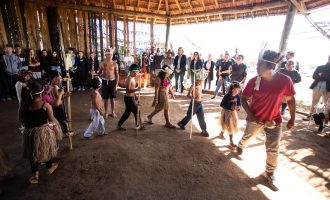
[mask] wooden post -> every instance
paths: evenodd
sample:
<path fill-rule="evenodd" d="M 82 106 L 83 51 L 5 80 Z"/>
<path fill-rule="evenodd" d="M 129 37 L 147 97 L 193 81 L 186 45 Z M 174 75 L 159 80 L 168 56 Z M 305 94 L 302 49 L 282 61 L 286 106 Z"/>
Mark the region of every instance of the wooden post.
<path fill-rule="evenodd" d="M 109 15 L 110 14 L 106 13 L 106 20 L 105 18 L 106 24 L 106 28 L 105 26 L 106 32 L 106 48 L 109 48 Z"/>
<path fill-rule="evenodd" d="M 105 59 L 104 58 L 104 54 L 103 47 L 104 49 L 103 42 L 103 23 L 102 25 L 103 17 L 103 13 L 100 13 L 99 16 L 99 25 L 100 41 L 100 46 L 101 56 L 101 60 Z"/>
<path fill-rule="evenodd" d="M 93 13 L 93 19 L 92 17 L 93 21 L 93 25 L 92 23 L 93 29 L 93 33 L 94 31 L 93 36 L 94 36 L 93 39 L 94 46 L 95 52 L 97 56 L 99 55 L 98 52 L 97 36 L 97 20 L 96 13 Z"/>
<path fill-rule="evenodd" d="M 130 38 L 129 25 L 129 21 L 127 17 L 126 21 L 127 27 L 126 29 L 127 33 L 127 38 L 126 40 L 127 44 L 127 50 L 131 49 L 130 48 Z"/>
<path fill-rule="evenodd" d="M 91 51 L 90 37 L 90 33 L 89 20 L 89 16 L 88 18 L 89 13 L 85 12 L 84 19 L 85 17 L 85 32 L 86 36 L 85 40 L 86 46 L 86 51 L 88 55 L 92 50 Z"/>
<path fill-rule="evenodd" d="M 127 29 L 126 18 L 124 15 L 123 20 L 123 45 L 124 53 L 126 51 L 127 45 Z"/>
<path fill-rule="evenodd" d="M 48 23 L 48 19 L 46 11 L 46 8 L 43 6 L 39 6 L 38 10 L 39 9 L 40 10 L 39 14 L 41 19 L 41 24 L 42 36 L 43 48 L 47 50 L 50 50 L 52 48 L 51 43 L 49 29 Z"/>
<path fill-rule="evenodd" d="M 68 21 L 69 21 L 70 37 L 70 46 L 73 48 L 77 49 L 78 45 L 77 44 L 77 34 L 78 36 L 77 32 L 76 19 L 75 10 L 69 10 Z"/>
<path fill-rule="evenodd" d="M 114 16 L 115 15 L 111 14 L 111 19 L 110 23 L 111 29 L 110 42 L 110 46 L 113 48 L 115 45 L 115 33 L 114 20 Z"/>
<path fill-rule="evenodd" d="M 165 48 L 166 52 L 168 49 L 169 37 L 170 33 L 171 21 L 170 17 L 167 18 L 166 33 Z"/>
<path fill-rule="evenodd" d="M 296 7 L 290 2 L 289 1 L 287 16 L 286 14 L 286 19 L 282 33 L 282 35 L 279 47 L 279 52 L 283 55 L 285 53 L 287 45 L 287 43 L 290 33 L 294 19 L 295 15 L 297 11 Z"/>
<path fill-rule="evenodd" d="M 26 42 L 26 40 L 24 40 L 25 36 L 24 35 L 23 26 L 23 22 L 22 18 L 21 13 L 19 2 L 18 0 L 15 0 L 14 3 L 15 12 L 17 16 L 17 20 L 19 31 L 18 29 L 20 38 L 19 44 L 20 42 L 22 49 L 25 49 L 27 45 Z"/>
<path fill-rule="evenodd" d="M 150 25 L 150 46 L 153 47 L 154 45 L 154 18 L 151 18 Z"/>
<path fill-rule="evenodd" d="M 134 63 L 136 63 L 137 62 L 136 55 L 137 54 L 136 49 L 136 17 L 134 17 L 133 26 L 133 44 L 134 58 Z"/>
<path fill-rule="evenodd" d="M 2 14 L 2 10 L 0 9 L 0 50 L 4 50 L 2 49 L 1 48 L 3 48 L 8 42 L 5 28 Z"/>
<path fill-rule="evenodd" d="M 114 25 L 115 33 L 114 31 L 115 35 L 114 33 L 115 39 L 115 44 L 116 50 L 119 54 L 118 41 L 118 36 L 117 25 L 117 21 L 118 17 L 116 15 L 114 21 Z"/>

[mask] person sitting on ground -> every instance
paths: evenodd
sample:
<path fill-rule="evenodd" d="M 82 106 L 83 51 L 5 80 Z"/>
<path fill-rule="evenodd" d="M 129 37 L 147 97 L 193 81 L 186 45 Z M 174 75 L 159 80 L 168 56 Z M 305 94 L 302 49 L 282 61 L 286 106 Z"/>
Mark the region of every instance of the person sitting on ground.
<path fill-rule="evenodd" d="M 220 105 L 223 108 L 221 112 L 220 124 L 222 129 L 220 135 L 219 133 L 219 138 L 225 140 L 224 133 L 226 130 L 229 134 L 230 142 L 229 146 L 233 148 L 238 147 L 234 144 L 233 139 L 233 133 L 235 133 L 239 131 L 238 126 L 238 118 L 237 111 L 239 111 L 241 106 L 240 99 L 240 95 L 239 95 L 241 90 L 239 82 L 232 82 L 229 88 L 229 91 L 223 98 Z"/>
<path fill-rule="evenodd" d="M 84 138 L 86 139 L 90 139 L 95 131 L 98 129 L 100 131 L 99 134 L 101 136 L 106 134 L 104 124 L 105 124 L 104 117 L 104 112 L 102 106 L 102 98 L 99 92 L 99 88 L 100 89 L 102 85 L 102 80 L 98 77 L 96 77 L 92 80 L 91 85 L 93 89 L 91 93 L 91 105 L 90 112 L 92 121 L 87 129 L 84 134 Z"/>
<path fill-rule="evenodd" d="M 140 70 L 139 66 L 133 63 L 130 67 L 129 72 L 130 70 L 130 75 L 127 77 L 125 82 L 126 94 L 124 97 L 125 106 L 125 110 L 119 121 L 118 120 L 117 130 L 126 130 L 123 126 L 122 128 L 123 123 L 127 120 L 131 113 L 133 113 L 134 114 L 136 129 L 139 130 L 144 128 L 141 125 L 141 120 L 140 113 L 138 113 L 138 107 L 140 102 L 136 103 L 137 97 L 134 92 L 140 91 L 141 87 L 136 87 L 136 78 Z"/>
<path fill-rule="evenodd" d="M 202 94 L 203 76 L 200 74 L 202 73 L 198 73 L 196 77 L 195 87 L 193 96 L 191 100 L 185 117 L 177 124 L 180 128 L 184 130 L 187 123 L 191 120 L 192 116 L 194 115 L 196 114 L 200 127 L 202 130 L 201 135 L 205 137 L 209 137 L 209 133 L 207 131 L 207 127 L 205 121 L 203 105 L 202 100 Z M 192 105 L 193 103 L 193 97 L 194 99 L 194 105 Z M 193 113 L 193 115 L 192 115 L 192 111 Z"/>
<path fill-rule="evenodd" d="M 286 69 L 280 69 L 280 73 L 284 74 L 290 77 L 294 85 L 295 84 L 301 82 L 301 76 L 299 72 L 295 68 L 295 62 L 292 60 L 288 60 L 286 65 L 285 68 Z M 287 106 L 285 99 L 283 99 L 281 110 L 281 115 L 283 115 L 285 114 L 285 110 Z"/>
<path fill-rule="evenodd" d="M 145 122 L 151 124 L 153 124 L 152 120 L 153 116 L 154 116 L 162 110 L 164 109 L 164 114 L 165 120 L 166 122 L 165 127 L 170 128 L 175 128 L 175 126 L 170 123 L 169 116 L 169 102 L 168 98 L 169 90 L 171 90 L 171 77 L 173 72 L 168 65 L 164 65 L 161 70 L 158 74 L 155 80 L 155 93 L 154 100 L 152 106 L 153 107 L 155 107 L 154 111 L 149 115 L 146 117 Z"/>
<path fill-rule="evenodd" d="M 62 132 L 60 128 L 55 121 L 56 121 L 53 115 L 51 106 L 47 103 L 43 102 L 42 98 L 43 90 L 43 86 L 37 82 L 33 82 L 32 84 L 27 87 L 25 87 L 22 93 L 22 102 L 19 111 L 19 117 L 20 123 L 24 126 L 23 135 L 23 157 L 29 160 L 30 162 L 32 172 L 32 176 L 30 179 L 30 184 L 37 184 L 39 181 L 39 166 L 41 162 L 46 162 L 46 167 L 49 174 L 51 174 L 57 169 L 58 165 L 57 163 L 52 163 L 52 160 L 57 154 L 58 149 L 56 140 L 62 138 Z"/>

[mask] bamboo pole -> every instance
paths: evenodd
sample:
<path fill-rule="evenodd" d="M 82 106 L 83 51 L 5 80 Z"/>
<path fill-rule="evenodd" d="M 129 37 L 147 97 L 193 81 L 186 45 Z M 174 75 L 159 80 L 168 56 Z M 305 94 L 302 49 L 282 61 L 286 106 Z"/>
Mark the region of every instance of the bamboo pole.
<path fill-rule="evenodd" d="M 93 38 L 94 42 L 94 46 L 96 54 L 98 55 L 98 50 L 97 35 L 97 20 L 96 13 L 93 13 L 93 29 L 94 33 L 93 36 L 94 36 Z"/>
<path fill-rule="evenodd" d="M 138 131 L 140 127 L 141 129 L 141 121 L 140 117 L 141 119 L 140 110 L 140 98 L 141 94 L 140 96 L 141 92 L 141 74 L 139 73 L 138 79 L 139 77 L 138 84 L 139 89 L 138 96 L 138 104 L 137 117 L 137 121 L 138 127 L 136 127 L 136 136 L 138 136 Z"/>

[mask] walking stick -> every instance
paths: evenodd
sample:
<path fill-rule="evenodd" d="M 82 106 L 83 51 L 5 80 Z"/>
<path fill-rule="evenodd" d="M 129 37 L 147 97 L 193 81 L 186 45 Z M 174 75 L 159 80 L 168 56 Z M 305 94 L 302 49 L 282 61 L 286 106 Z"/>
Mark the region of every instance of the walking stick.
<path fill-rule="evenodd" d="M 71 108 L 71 103 L 70 94 L 67 98 L 67 112 L 66 112 L 68 124 L 68 134 L 70 146 L 70 150 L 74 149 L 73 148 L 72 141 L 73 132 L 72 131 L 72 127 Z M 64 49 L 64 45 L 62 31 L 62 26 L 60 22 L 61 21 L 58 21 L 59 27 L 59 33 L 61 49 L 61 53 L 63 60 L 66 61 L 66 57 Z M 69 68 L 66 64 L 65 62 L 64 63 L 63 61 L 66 72 L 66 77 L 62 80 L 66 81 L 67 90 L 70 91 L 70 83 L 71 79 L 69 73 Z M 64 104 L 65 106 L 65 102 L 63 102 Z"/>
<path fill-rule="evenodd" d="M 192 102 L 191 115 L 190 134 L 190 140 L 192 139 L 192 135 L 193 121 L 192 123 L 193 117 L 194 105 L 195 91 L 196 75 L 195 68 L 195 64 L 194 66 L 193 75 L 194 79 L 193 83 L 192 98 Z"/>
<path fill-rule="evenodd" d="M 137 121 L 138 127 L 136 130 L 136 136 L 138 136 L 138 130 L 141 126 L 141 122 L 140 117 L 141 117 L 140 114 L 140 95 L 141 91 L 140 93 L 141 89 L 141 76 L 139 72 L 138 88 L 139 86 L 138 100 L 138 104 L 137 117 L 138 123 Z"/>

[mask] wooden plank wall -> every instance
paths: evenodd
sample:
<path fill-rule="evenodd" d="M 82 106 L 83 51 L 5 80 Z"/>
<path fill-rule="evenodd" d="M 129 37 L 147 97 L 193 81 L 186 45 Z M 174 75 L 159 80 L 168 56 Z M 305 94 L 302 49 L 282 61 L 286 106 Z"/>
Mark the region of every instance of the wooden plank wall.
<path fill-rule="evenodd" d="M 22 0 L 3 0 L 4 3 L 0 5 L 0 51 L 7 43 L 14 44 L 19 44 L 24 48 L 55 50 L 59 51 L 60 43 L 58 35 L 59 28 L 62 32 L 65 51 L 70 47 L 82 51 L 87 55 L 93 51 L 103 58 L 103 52 L 105 48 L 114 47 L 119 51 L 118 47 L 117 24 L 118 16 L 113 14 L 105 13 L 98 13 L 86 11 L 61 8 L 47 7 L 40 4 Z M 130 40 L 129 21 L 126 15 L 124 18 L 124 53 L 130 48 Z M 135 42 L 135 34 L 133 34 L 133 45 L 134 51 L 136 46 Z M 135 32 L 135 21 L 133 30 Z"/>

